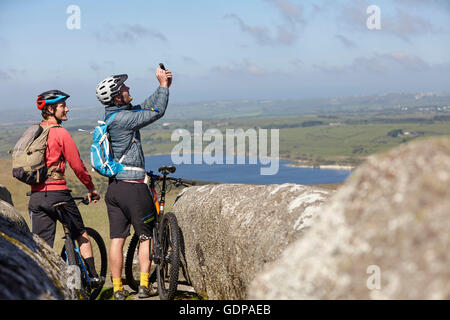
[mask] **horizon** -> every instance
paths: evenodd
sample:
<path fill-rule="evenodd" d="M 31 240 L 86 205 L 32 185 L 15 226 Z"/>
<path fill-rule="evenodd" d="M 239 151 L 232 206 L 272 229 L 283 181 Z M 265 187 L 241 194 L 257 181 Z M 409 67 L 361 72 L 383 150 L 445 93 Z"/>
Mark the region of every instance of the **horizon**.
<path fill-rule="evenodd" d="M 157 83 L 154 73 L 159 61 L 174 73 L 174 81 L 170 91 L 171 104 L 177 105 L 215 101 L 250 100 L 290 100 L 325 99 L 398 93 L 448 92 L 450 76 L 450 27 L 448 23 L 450 3 L 443 0 L 425 1 L 421 0 L 333 1 L 256 0 L 243 3 L 236 1 L 208 1 L 157 3 L 140 0 L 126 3 L 115 1 L 60 1 L 56 3 L 48 0 L 30 2 L 6 0 L 0 3 L 0 25 L 4 31 L 0 36 L 3 47 L 0 56 L 3 62 L 0 71 L 2 101 L 0 108 L 21 108 L 34 104 L 37 94 L 50 89 L 57 88 L 70 94 L 72 107 L 101 106 L 94 95 L 97 82 L 112 74 L 127 73 L 129 77 L 127 83 L 137 105 L 156 89 Z M 374 14 L 369 10 L 370 4 L 379 7 L 379 29 L 369 29 L 368 24 Z M 73 17 L 76 11 L 69 11 L 71 5 L 77 6 L 80 11 L 78 27 Z"/>
<path fill-rule="evenodd" d="M 196 104 L 204 104 L 220 102 L 251 102 L 253 101 L 260 102 L 271 101 L 269 102 L 284 101 L 297 101 L 310 100 L 314 101 L 319 100 L 345 99 L 350 98 L 361 98 L 373 96 L 384 97 L 382 96 L 397 95 L 411 95 L 426 94 L 422 97 L 430 97 L 427 94 L 431 94 L 431 96 L 438 97 L 450 97 L 450 90 L 448 91 L 428 91 L 406 92 L 389 92 L 369 94 L 341 95 L 343 96 L 327 96 L 314 98 L 278 98 L 274 99 L 268 98 L 245 98 L 227 99 L 207 100 L 189 101 L 185 101 L 172 103 L 168 102 L 172 105 L 179 106 L 186 106 Z M 96 103 L 96 105 L 70 105 L 70 109 L 77 108 L 103 108 L 106 106 Z M 26 109 L 30 106 L 22 106 L 15 107 L 18 109 Z M 131 104 L 136 105 L 133 100 Z"/>

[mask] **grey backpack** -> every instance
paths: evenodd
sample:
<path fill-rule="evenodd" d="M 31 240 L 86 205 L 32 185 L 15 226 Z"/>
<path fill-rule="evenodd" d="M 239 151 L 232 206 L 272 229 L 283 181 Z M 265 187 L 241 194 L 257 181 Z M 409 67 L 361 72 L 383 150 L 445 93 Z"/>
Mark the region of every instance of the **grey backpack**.
<path fill-rule="evenodd" d="M 20 138 L 11 152 L 12 154 L 12 173 L 15 178 L 29 185 L 38 184 L 45 182 L 52 171 L 46 165 L 46 156 L 45 158 L 47 144 L 47 140 L 49 132 L 52 127 L 60 127 L 60 125 L 51 125 L 43 127 L 38 123 L 28 128 Z"/>

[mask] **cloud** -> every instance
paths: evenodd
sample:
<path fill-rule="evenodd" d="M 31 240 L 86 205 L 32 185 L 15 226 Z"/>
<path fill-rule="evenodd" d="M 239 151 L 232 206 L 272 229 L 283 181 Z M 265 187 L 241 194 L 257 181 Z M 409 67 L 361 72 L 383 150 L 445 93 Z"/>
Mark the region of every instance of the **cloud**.
<path fill-rule="evenodd" d="M 131 24 L 126 24 L 119 26 L 114 26 L 110 24 L 106 24 L 103 32 L 95 32 L 94 35 L 97 41 L 111 43 L 115 42 L 136 43 L 140 40 L 144 38 L 152 38 L 164 42 L 168 41 L 166 36 L 160 32 L 155 31 L 145 27 L 139 24 L 129 25 Z"/>
<path fill-rule="evenodd" d="M 97 72 L 101 70 L 102 69 L 101 66 L 96 63 L 90 63 L 89 66 L 93 71 Z"/>
<path fill-rule="evenodd" d="M 401 71 L 404 72 L 423 72 L 432 69 L 433 67 L 427 63 L 420 57 L 407 55 L 406 53 L 398 51 L 399 52 L 395 52 L 380 54 L 376 53 L 371 57 L 355 57 L 350 65 L 334 65 L 314 64 L 313 67 L 318 70 L 324 73 L 335 74 L 364 73 L 384 73 Z"/>
<path fill-rule="evenodd" d="M 237 23 L 241 30 L 243 32 L 248 34 L 256 40 L 259 45 L 291 45 L 295 43 L 300 33 L 299 28 L 303 28 L 306 24 L 304 17 L 304 9 L 303 5 L 299 4 L 298 5 L 286 0 L 266 0 L 266 2 L 274 6 L 280 12 L 283 19 L 283 23 L 276 26 L 272 30 L 264 26 L 252 26 L 246 23 L 241 17 L 234 13 L 226 14 L 223 18 L 233 20 Z"/>
<path fill-rule="evenodd" d="M 303 16 L 304 14 L 304 9 L 303 5 L 299 4 L 300 5 L 296 5 L 289 1 L 285 0 L 267 0 L 265 1 L 272 4 L 277 8 L 278 8 L 285 20 L 289 23 L 294 25 L 296 24 L 305 25 L 306 21 L 305 21 Z"/>
<path fill-rule="evenodd" d="M 445 10 L 450 11 L 450 2 L 447 0 L 395 0 L 393 1 L 401 5 L 405 5 L 409 7 L 413 6 L 420 5 L 427 7 L 433 7 L 439 10 L 441 9 Z"/>
<path fill-rule="evenodd" d="M 216 66 L 210 69 L 212 73 L 217 73 L 228 76 L 237 75 L 246 75 L 259 76 L 266 75 L 269 71 L 245 59 L 242 63 L 233 63 L 232 65 L 220 66 Z"/>
<path fill-rule="evenodd" d="M 410 43 L 413 36 L 424 35 L 440 31 L 436 27 L 423 16 L 416 15 L 411 13 L 412 1 L 403 1 L 397 0 L 397 6 L 393 13 L 389 14 L 387 10 L 384 10 L 384 6 L 380 6 L 380 11 L 381 29 L 374 31 L 369 30 L 366 25 L 367 19 L 369 16 L 365 11 L 372 3 L 366 0 L 355 0 L 340 5 L 334 4 L 339 12 L 338 20 L 340 25 L 349 28 L 353 31 L 366 33 L 370 32 L 374 34 L 388 34 L 399 38 Z M 422 1 L 417 0 L 413 3 L 422 3 Z M 405 8 L 402 8 L 403 4 L 405 4 Z"/>
<path fill-rule="evenodd" d="M 410 38 L 411 36 L 428 34 L 437 31 L 435 27 L 429 22 L 423 18 L 419 16 L 414 16 L 404 10 L 397 8 L 395 16 L 391 17 L 384 18 L 382 21 L 382 30 L 383 30 L 408 42 L 410 42 Z"/>
<path fill-rule="evenodd" d="M 303 60 L 296 58 L 294 58 L 289 61 L 289 62 L 291 65 L 297 69 L 302 69 L 304 67 L 304 63 Z"/>
<path fill-rule="evenodd" d="M 335 37 L 342 43 L 344 47 L 348 48 L 352 48 L 356 47 L 356 45 L 355 43 L 344 36 L 339 34 L 336 34 Z"/>
<path fill-rule="evenodd" d="M 257 40 L 258 43 L 263 45 L 265 44 L 269 44 L 273 42 L 269 34 L 270 32 L 267 28 L 263 27 L 253 27 L 245 23 L 238 15 L 234 14 L 226 14 L 223 18 L 230 19 L 231 19 L 237 22 L 241 30 L 245 33 L 247 33 Z"/>
<path fill-rule="evenodd" d="M 90 62 L 89 65 L 90 69 L 94 71 L 95 72 L 103 71 L 106 69 L 108 69 L 109 70 L 114 68 L 115 64 L 113 61 L 107 60 L 100 63 L 94 62 Z"/>
<path fill-rule="evenodd" d="M 0 79 L 3 80 L 10 80 L 11 78 L 11 77 L 6 71 L 0 70 Z"/>
<path fill-rule="evenodd" d="M 27 74 L 27 71 L 24 69 L 19 69 L 12 67 L 11 67 L 6 70 L 1 70 L 0 68 L 0 80 L 11 80 L 11 79 L 23 76 Z"/>
<path fill-rule="evenodd" d="M 191 57 L 187 56 L 183 56 L 182 59 L 184 63 L 191 64 L 198 64 L 198 61 L 195 59 Z"/>

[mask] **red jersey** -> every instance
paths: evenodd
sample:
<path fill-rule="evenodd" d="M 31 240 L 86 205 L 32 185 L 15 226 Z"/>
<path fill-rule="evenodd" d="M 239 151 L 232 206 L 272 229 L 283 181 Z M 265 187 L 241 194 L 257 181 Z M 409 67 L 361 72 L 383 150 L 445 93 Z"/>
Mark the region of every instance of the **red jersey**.
<path fill-rule="evenodd" d="M 60 162 L 58 171 L 64 174 L 67 161 L 77 177 L 86 187 L 89 190 L 94 188 L 91 177 L 86 169 L 81 159 L 76 145 L 72 137 L 68 131 L 61 127 L 55 127 L 50 129 L 48 136 L 46 154 L 46 167 L 56 166 Z M 67 190 L 68 188 L 65 179 L 54 180 L 49 177 L 44 183 L 30 186 L 32 191 L 46 191 Z M 48 124 L 57 124 L 56 122 L 50 121 L 44 121 L 40 124 L 43 126 L 48 126 Z"/>

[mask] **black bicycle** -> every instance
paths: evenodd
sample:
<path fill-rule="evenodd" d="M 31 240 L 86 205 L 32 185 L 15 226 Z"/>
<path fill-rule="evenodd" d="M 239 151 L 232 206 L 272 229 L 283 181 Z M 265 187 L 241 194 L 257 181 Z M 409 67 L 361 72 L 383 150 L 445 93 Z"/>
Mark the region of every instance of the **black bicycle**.
<path fill-rule="evenodd" d="M 183 186 L 195 185 L 194 181 L 171 177 L 167 176 L 177 170 L 174 166 L 163 166 L 157 170 L 163 175 L 156 175 L 151 171 L 146 173 L 150 179 L 149 189 L 152 193 L 157 213 L 156 221 L 153 231 L 153 243 L 150 258 L 154 263 L 152 265 L 153 271 L 150 276 L 149 282 L 152 283 L 157 279 L 159 297 L 163 300 L 173 300 L 177 289 L 180 265 L 184 276 L 188 280 L 185 265 L 183 260 L 184 245 L 181 234 L 175 214 L 171 212 L 164 214 L 165 197 L 168 190 L 168 181 L 176 187 Z M 134 290 L 138 290 L 140 273 L 138 261 L 139 237 L 134 234 L 128 247 L 125 264 L 125 273 L 127 284 Z M 160 195 L 158 200 L 157 186 L 160 187 Z"/>
<path fill-rule="evenodd" d="M 72 237 L 67 224 L 65 221 L 64 207 L 68 202 L 60 202 L 53 205 L 57 212 L 59 221 L 62 223 L 64 234 L 65 243 L 62 249 L 61 254 L 62 259 L 69 265 L 78 267 L 80 271 L 81 281 L 79 292 L 82 298 L 88 300 L 94 300 L 99 294 L 103 286 L 103 284 L 95 286 L 91 285 L 91 279 L 87 270 L 85 262 L 80 253 L 79 247 L 77 246 L 75 241 Z M 106 277 L 107 267 L 107 256 L 105 243 L 98 232 L 92 228 L 86 227 L 85 229 L 90 239 L 96 269 L 99 275 L 104 278 Z M 85 197 L 72 197 L 76 201 L 81 200 L 82 204 L 89 205 L 89 200 L 87 196 Z M 94 197 L 93 200 L 99 200 L 101 197 Z"/>

